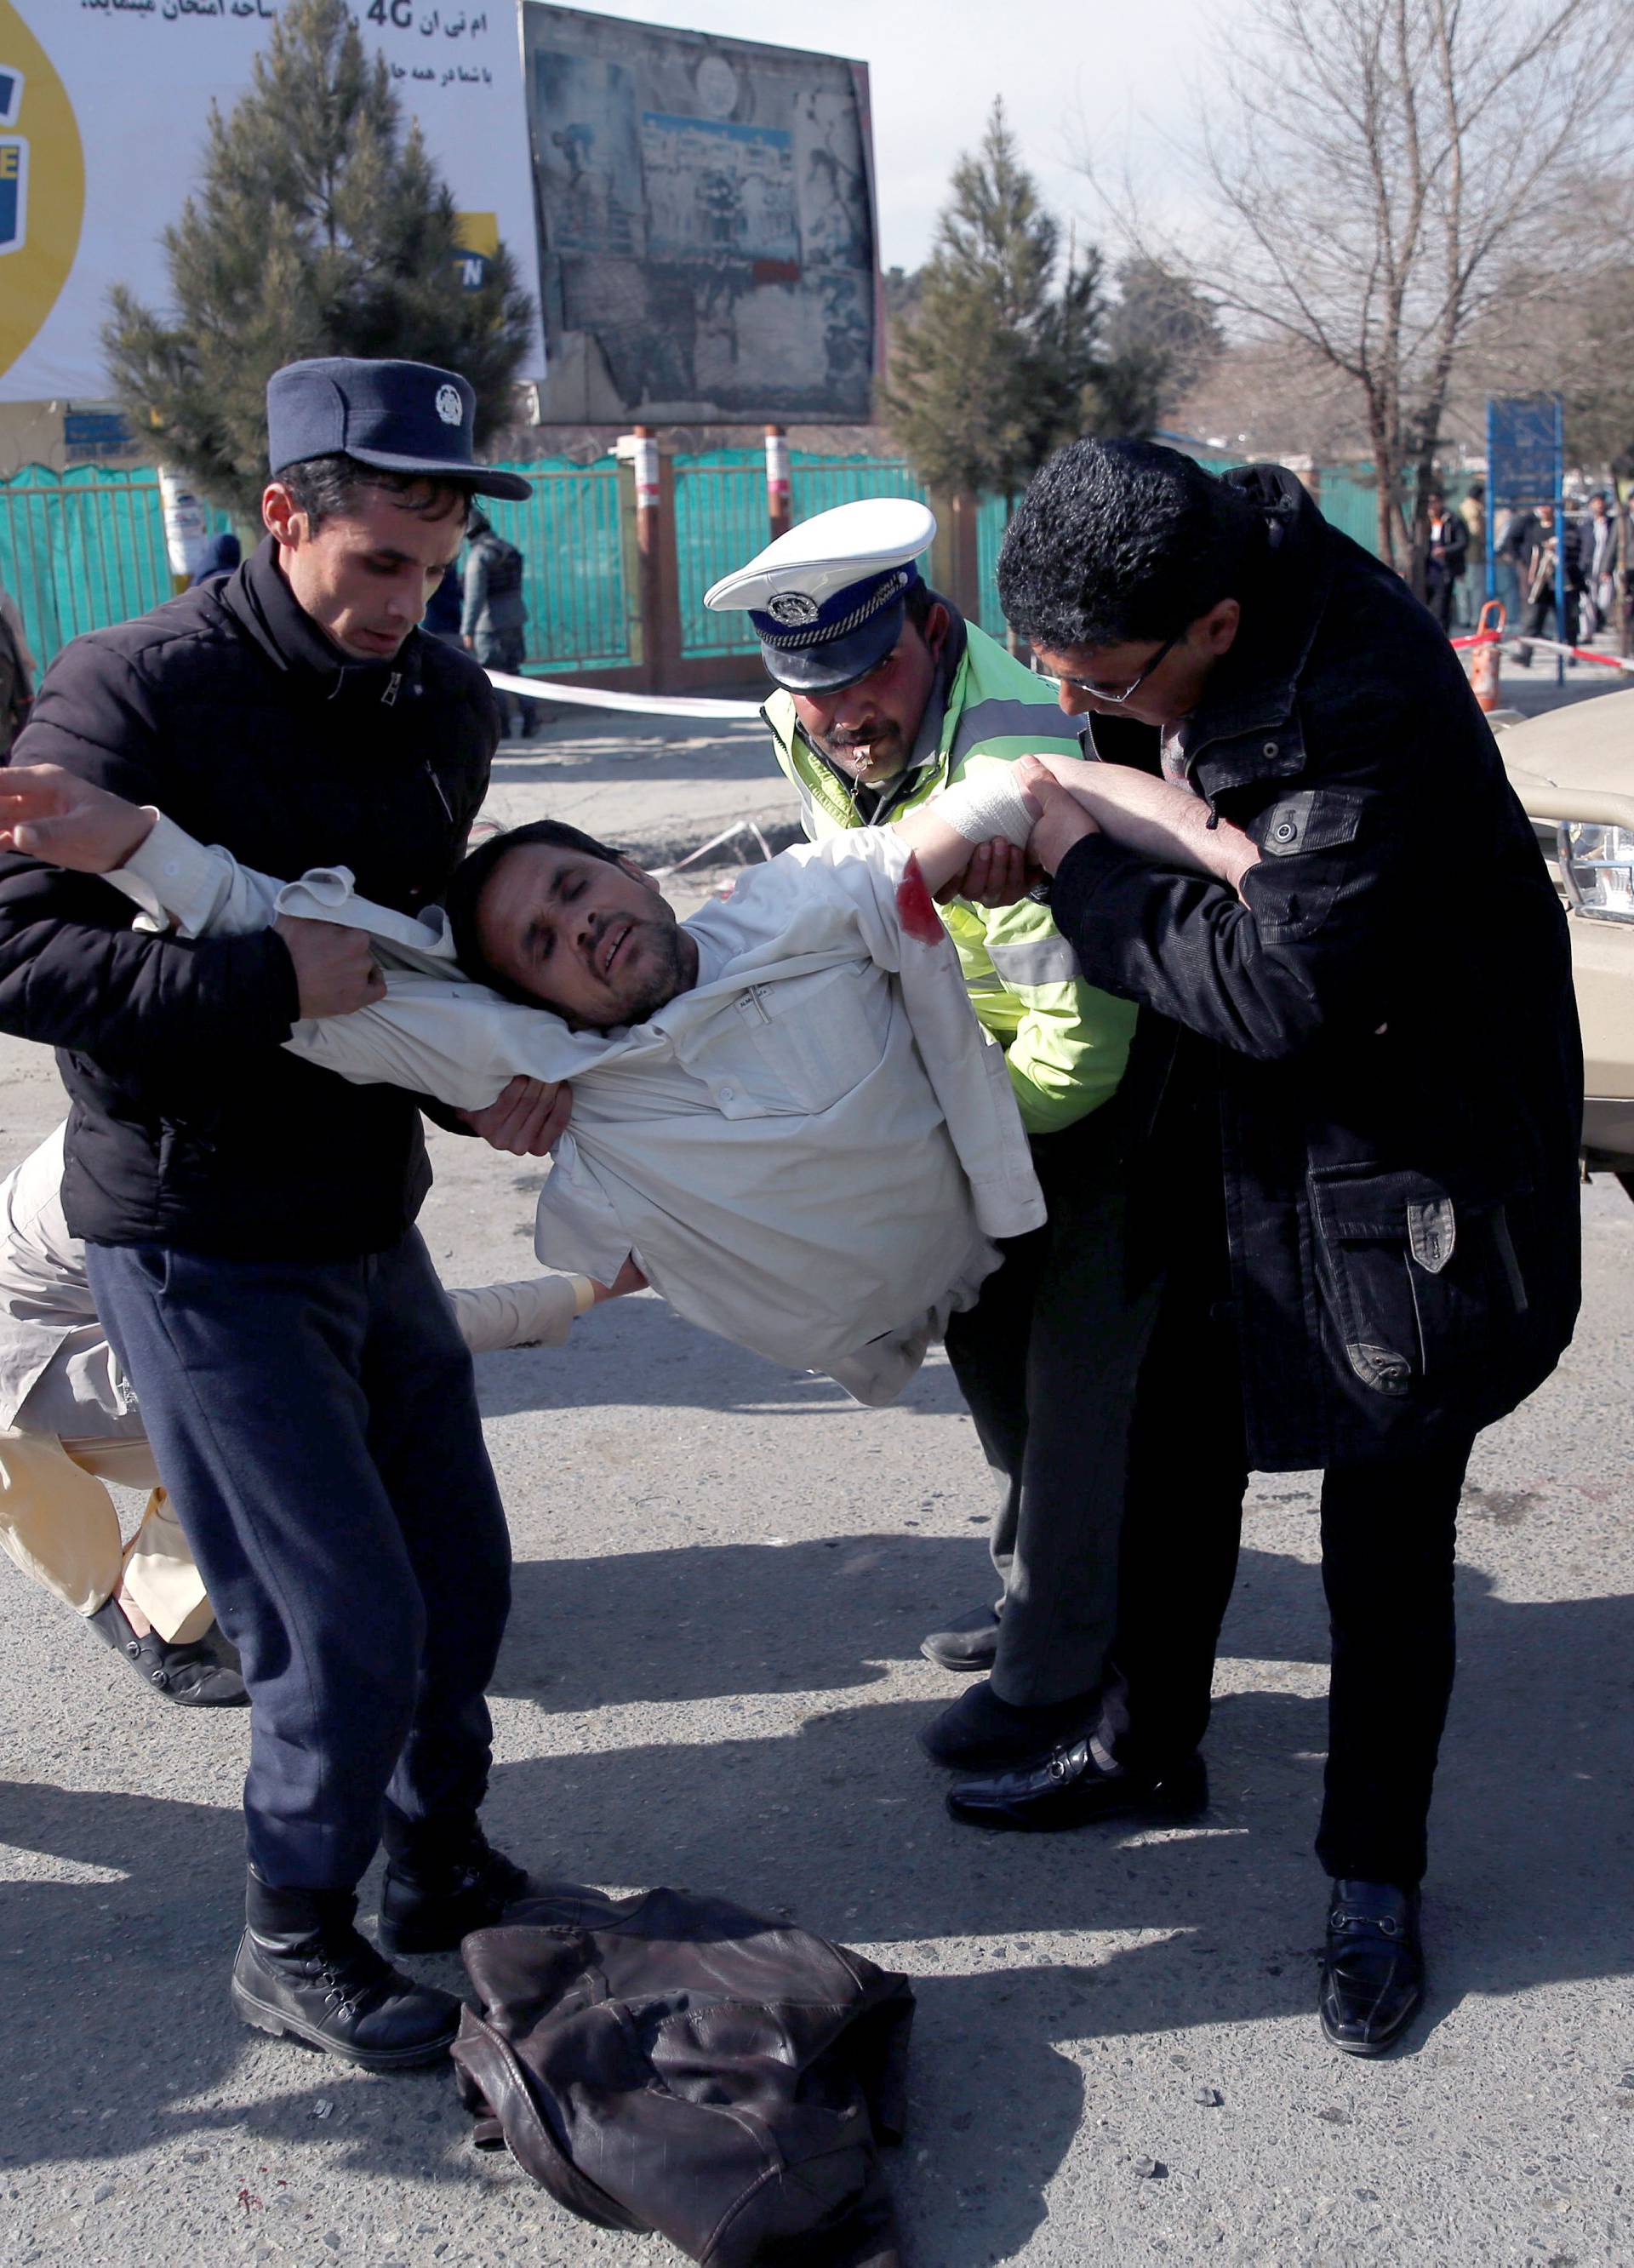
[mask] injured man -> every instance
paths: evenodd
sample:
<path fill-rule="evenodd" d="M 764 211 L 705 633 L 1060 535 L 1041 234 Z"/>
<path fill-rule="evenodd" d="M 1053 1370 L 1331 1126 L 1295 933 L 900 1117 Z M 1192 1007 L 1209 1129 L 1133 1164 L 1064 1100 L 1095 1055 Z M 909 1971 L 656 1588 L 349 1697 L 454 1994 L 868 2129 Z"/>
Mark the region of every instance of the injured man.
<path fill-rule="evenodd" d="M 629 1261 L 685 1318 L 776 1361 L 829 1373 L 862 1402 L 884 1403 L 902 1390 L 951 1312 L 968 1304 L 998 1259 L 995 1243 L 1039 1226 L 1043 1205 L 1001 1052 L 978 1026 L 931 894 L 964 873 L 975 845 L 999 836 L 1024 843 L 1034 811 L 1013 783 L 963 784 L 890 829 L 864 829 L 790 850 L 740 876 L 732 895 L 680 923 L 649 878 L 610 848 L 555 821 L 522 827 L 483 843 L 458 871 L 443 909 L 412 917 L 359 899 L 345 869 L 270 879 L 55 766 L 0 772 L 0 840 L 39 859 L 106 876 L 141 908 L 137 919 L 192 937 L 264 927 L 282 914 L 366 931 L 384 982 L 380 998 L 352 1013 L 297 1023 L 285 1045 L 351 1081 L 384 1081 L 468 1110 L 487 1106 L 516 1073 L 573 1084 L 574 1113 L 539 1200 L 535 1249 L 548 1265 L 610 1284 Z"/>

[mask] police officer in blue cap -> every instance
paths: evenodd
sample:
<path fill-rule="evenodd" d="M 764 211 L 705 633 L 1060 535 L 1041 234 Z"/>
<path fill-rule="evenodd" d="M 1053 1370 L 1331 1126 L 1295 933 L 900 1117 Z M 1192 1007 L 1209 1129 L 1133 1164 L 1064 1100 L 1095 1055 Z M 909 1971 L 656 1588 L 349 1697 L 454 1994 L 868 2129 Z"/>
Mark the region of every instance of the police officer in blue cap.
<path fill-rule="evenodd" d="M 251 1697 L 247 1918 L 232 1988 L 246 2021 L 385 2071 L 443 2056 L 457 2024 L 458 2002 L 398 1971 L 354 1926 L 357 1885 L 383 1836 L 387 1852 L 380 1938 L 388 1953 L 441 1951 L 497 1914 L 526 1878 L 486 1844 L 478 1820 L 491 1752 L 485 1692 L 509 1607 L 509 1542 L 479 1423 L 470 1362 L 413 1222 L 431 1182 L 416 1097 L 347 1083 L 283 1051 L 293 1021 L 351 1012 L 383 990 L 359 933 L 299 921 L 247 936 L 191 940 L 131 930 L 113 893 L 13 853 L 0 856 L 0 1029 L 55 1045 L 72 1100 L 63 1197 L 103 1320 L 140 1397 L 150 1437 Z M 54 763 L 166 813 L 266 873 L 344 864 L 366 895 L 409 912 L 439 897 L 483 797 L 499 724 L 490 687 L 474 660 L 416 627 L 461 543 L 474 494 L 525 496 L 526 482 L 475 461 L 473 390 L 458 373 L 418 364 L 332 358 L 292 364 L 269 381 L 266 541 L 236 571 L 64 649 L 45 678 L 17 761 Z M 500 1148 L 540 1153 L 563 1115 L 555 1091 L 521 1081 L 469 1123 Z"/>

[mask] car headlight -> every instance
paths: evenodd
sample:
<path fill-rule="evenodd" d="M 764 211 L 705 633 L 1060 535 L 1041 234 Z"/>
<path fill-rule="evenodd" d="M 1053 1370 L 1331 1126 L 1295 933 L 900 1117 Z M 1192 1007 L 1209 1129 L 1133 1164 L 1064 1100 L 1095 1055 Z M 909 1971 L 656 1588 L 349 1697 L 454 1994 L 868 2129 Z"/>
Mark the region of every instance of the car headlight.
<path fill-rule="evenodd" d="M 1634 921 L 1634 832 L 1619 827 L 1566 821 L 1557 828 L 1554 865 L 1571 910 L 1587 917 Z"/>

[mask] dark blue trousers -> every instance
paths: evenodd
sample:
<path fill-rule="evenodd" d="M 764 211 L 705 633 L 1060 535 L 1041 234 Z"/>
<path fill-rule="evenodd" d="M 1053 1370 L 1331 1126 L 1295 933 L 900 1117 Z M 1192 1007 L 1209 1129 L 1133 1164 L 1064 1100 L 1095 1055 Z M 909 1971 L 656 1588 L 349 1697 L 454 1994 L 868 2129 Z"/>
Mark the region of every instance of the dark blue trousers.
<path fill-rule="evenodd" d="M 510 1603 L 509 1535 L 481 1432 L 471 1362 L 421 1238 L 414 1232 L 389 1252 L 338 1263 L 228 1261 L 161 1247 L 88 1247 L 86 1263 L 99 1313 L 138 1395 L 148 1435 L 224 1630 L 239 1648 L 252 1702 L 250 1764 L 244 1791 L 249 1859 L 267 1881 L 286 1888 L 352 1888 L 384 1834 L 389 1850 L 408 1853 L 467 1823 L 485 1794 L 492 1741 L 485 1697 Z"/>

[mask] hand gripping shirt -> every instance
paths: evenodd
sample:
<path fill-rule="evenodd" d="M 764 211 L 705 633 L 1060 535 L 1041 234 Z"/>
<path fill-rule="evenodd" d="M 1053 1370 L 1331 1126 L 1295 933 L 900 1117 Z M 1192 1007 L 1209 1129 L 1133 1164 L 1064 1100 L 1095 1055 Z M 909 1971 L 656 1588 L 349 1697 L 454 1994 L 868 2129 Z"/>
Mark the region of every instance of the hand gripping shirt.
<path fill-rule="evenodd" d="M 883 1403 L 902 1390 L 951 1312 L 968 1306 L 998 1258 L 993 1243 L 1041 1225 L 1045 1212 L 1003 1055 L 974 1019 L 954 948 L 937 922 L 902 916 L 908 851 L 890 833 L 872 829 L 783 852 L 684 924 L 699 948 L 699 981 L 644 1023 L 604 1034 L 572 1030 L 551 1011 L 504 1001 L 459 971 L 439 910 L 412 917 L 360 900 L 345 869 L 315 871 L 288 885 L 247 872 L 220 848 L 203 849 L 162 818 L 115 883 L 155 918 L 195 935 L 262 927 L 282 912 L 364 929 L 387 982 L 385 999 L 354 1013 L 297 1024 L 287 1046 L 353 1082 L 386 1081 L 467 1109 L 486 1107 L 514 1074 L 574 1083 L 574 1114 L 539 1197 L 535 1248 L 546 1265 L 610 1281 L 629 1254 L 679 1314 L 776 1361 L 830 1373 L 861 1402 Z"/>

